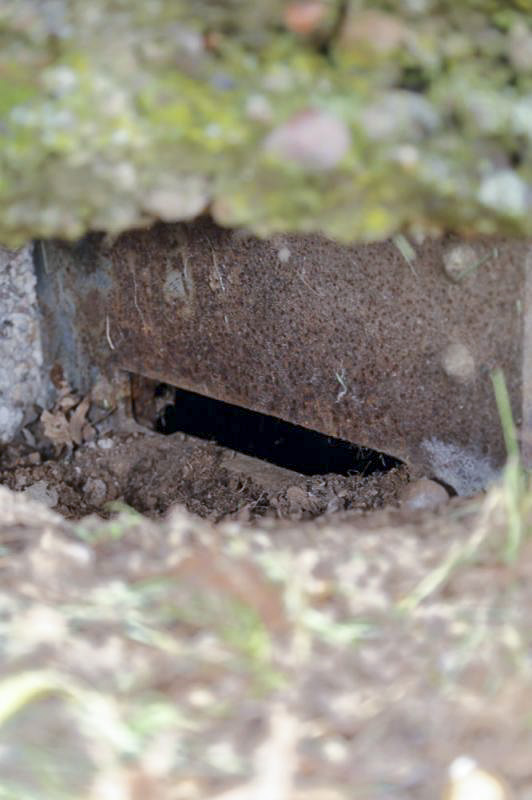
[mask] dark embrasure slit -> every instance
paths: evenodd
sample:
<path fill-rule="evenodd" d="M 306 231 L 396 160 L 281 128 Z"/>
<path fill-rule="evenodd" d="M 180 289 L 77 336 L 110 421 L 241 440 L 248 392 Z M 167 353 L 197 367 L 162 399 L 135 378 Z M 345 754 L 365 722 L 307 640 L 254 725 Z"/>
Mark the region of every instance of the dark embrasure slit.
<path fill-rule="evenodd" d="M 276 418 L 180 389 L 173 389 L 173 401 L 164 406 L 155 423 L 156 431 L 165 434 L 180 432 L 200 438 L 288 469 L 308 475 L 335 473 L 342 475 L 383 472 L 398 466 L 402 463 L 390 456 L 312 431 Z M 155 391 L 168 397 L 169 386 L 159 385 Z"/>

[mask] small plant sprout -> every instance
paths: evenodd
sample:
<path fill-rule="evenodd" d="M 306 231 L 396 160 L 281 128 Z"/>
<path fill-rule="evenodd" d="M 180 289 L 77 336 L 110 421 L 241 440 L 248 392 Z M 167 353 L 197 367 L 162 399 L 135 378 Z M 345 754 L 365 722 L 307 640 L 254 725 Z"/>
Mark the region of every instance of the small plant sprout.
<path fill-rule="evenodd" d="M 508 458 L 504 473 L 504 495 L 508 516 L 508 534 L 505 551 L 505 558 L 508 563 L 516 559 L 523 538 L 524 528 L 523 502 L 526 494 L 526 475 L 521 463 L 516 427 L 513 418 L 509 394 L 502 370 L 498 369 L 492 373 L 492 381 Z"/>
<path fill-rule="evenodd" d="M 416 252 L 406 237 L 402 234 L 399 234 L 393 237 L 393 241 L 396 247 L 410 268 L 414 276 L 417 278 L 419 277 L 414 267 L 414 262 L 416 258 Z"/>

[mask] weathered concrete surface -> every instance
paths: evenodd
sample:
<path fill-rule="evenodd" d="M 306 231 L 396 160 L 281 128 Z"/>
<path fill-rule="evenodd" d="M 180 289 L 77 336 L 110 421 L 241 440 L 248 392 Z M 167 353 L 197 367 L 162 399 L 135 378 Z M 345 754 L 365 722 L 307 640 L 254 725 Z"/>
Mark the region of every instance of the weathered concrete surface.
<path fill-rule="evenodd" d="M 31 246 L 27 246 L 15 253 L 0 247 L 0 443 L 8 442 L 18 430 L 26 415 L 31 415 L 34 404 L 43 403 L 45 393 L 42 372 L 43 362 L 40 329 L 39 308 L 37 303 Z"/>
<path fill-rule="evenodd" d="M 528 310 L 523 319 L 523 347 L 522 376 L 523 381 L 522 394 L 522 411 L 521 454 L 524 462 L 528 467 L 532 467 L 532 248 L 530 248 L 525 263 L 525 284 L 523 296 L 523 307 Z"/>
<path fill-rule="evenodd" d="M 0 6 L 0 239 L 15 246 L 35 236 L 77 238 L 88 230 L 121 231 L 157 220 L 191 219 L 208 206 L 221 224 L 245 227 L 262 235 L 278 231 L 318 231 L 344 241 L 383 239 L 399 230 L 449 230 L 481 233 L 532 234 L 532 0 L 398 0 L 394 5 L 384 0 L 198 0 L 3 0 Z"/>
<path fill-rule="evenodd" d="M 319 236 L 283 235 L 268 242 L 226 231 L 204 218 L 196 223 L 158 226 L 120 236 L 114 244 L 95 234 L 72 246 L 58 243 L 44 244 L 40 270 L 49 339 L 54 357 L 62 362 L 73 385 L 86 389 L 95 376 L 86 367 L 108 370 L 118 367 L 272 415 L 399 457 L 430 477 L 437 477 L 464 494 L 488 484 L 506 460 L 490 375 L 497 366 L 504 370 L 516 420 L 525 438 L 530 435 L 530 309 L 525 288 L 526 271 L 530 272 L 530 243 L 484 237 L 469 242 L 452 236 L 415 241 L 401 238 L 371 245 L 343 246 Z M 62 297 L 61 310 L 56 309 L 56 297 Z"/>

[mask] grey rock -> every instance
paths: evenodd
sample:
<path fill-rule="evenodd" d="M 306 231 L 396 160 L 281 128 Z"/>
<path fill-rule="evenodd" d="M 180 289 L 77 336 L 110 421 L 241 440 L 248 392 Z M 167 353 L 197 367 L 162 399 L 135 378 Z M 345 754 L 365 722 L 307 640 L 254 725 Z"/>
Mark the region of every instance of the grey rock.
<path fill-rule="evenodd" d="M 24 496 L 35 502 L 37 502 L 50 508 L 56 507 L 58 500 L 58 493 L 56 489 L 48 486 L 48 483 L 44 480 L 40 480 L 27 487 L 23 492 Z"/>
<path fill-rule="evenodd" d="M 0 443 L 6 443 L 12 439 L 35 404 L 43 405 L 44 400 L 44 384 L 42 371 L 43 359 L 38 306 L 36 295 L 36 281 L 33 266 L 32 245 L 27 245 L 14 253 L 0 246 Z"/>

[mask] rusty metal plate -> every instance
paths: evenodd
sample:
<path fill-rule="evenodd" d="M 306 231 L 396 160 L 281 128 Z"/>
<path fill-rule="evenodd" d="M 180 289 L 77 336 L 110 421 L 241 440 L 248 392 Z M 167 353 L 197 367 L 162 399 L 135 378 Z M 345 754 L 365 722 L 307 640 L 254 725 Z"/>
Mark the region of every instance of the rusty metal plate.
<path fill-rule="evenodd" d="M 530 460 L 532 421 L 531 291 L 532 253 L 530 242 L 488 238 L 465 241 L 451 236 L 415 243 L 402 237 L 382 243 L 346 247 L 318 236 L 283 235 L 267 242 L 219 228 L 206 218 L 190 224 L 163 225 L 122 235 L 113 243 L 93 234 L 74 245 L 51 242 L 40 247 L 39 283 L 51 357 L 62 361 L 71 380 L 83 390 L 98 371 L 120 368 L 271 415 L 393 455 L 420 472 L 440 479 L 465 494 L 487 485 L 504 463 L 505 452 L 489 373 L 498 366 L 504 370 L 517 424 L 522 427 L 524 454 Z"/>

